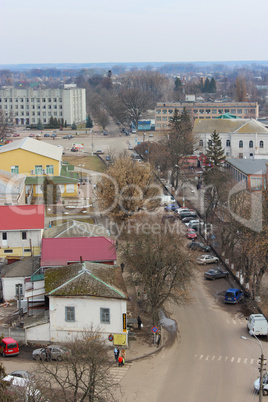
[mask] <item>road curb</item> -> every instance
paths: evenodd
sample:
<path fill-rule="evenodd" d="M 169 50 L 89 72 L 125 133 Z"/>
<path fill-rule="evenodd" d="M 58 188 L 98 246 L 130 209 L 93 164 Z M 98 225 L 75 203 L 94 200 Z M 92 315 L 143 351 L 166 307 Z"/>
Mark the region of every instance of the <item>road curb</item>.
<path fill-rule="evenodd" d="M 142 360 L 140 359 L 146 358 L 158 353 L 163 349 L 165 345 L 163 345 L 159 347 L 155 350 L 144 355 L 136 357 L 137 358 L 134 358 L 127 360 L 127 363 L 131 363 L 135 361 Z"/>

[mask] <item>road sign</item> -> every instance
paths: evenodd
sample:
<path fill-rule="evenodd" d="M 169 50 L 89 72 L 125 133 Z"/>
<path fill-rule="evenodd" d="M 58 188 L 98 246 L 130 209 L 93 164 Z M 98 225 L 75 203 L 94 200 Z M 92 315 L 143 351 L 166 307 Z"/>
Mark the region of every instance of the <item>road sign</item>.
<path fill-rule="evenodd" d="M 152 326 L 152 331 L 153 333 L 157 333 L 158 329 L 155 325 L 153 328 Z"/>
<path fill-rule="evenodd" d="M 211 239 L 216 239 L 216 236 L 215 235 L 211 235 Z"/>

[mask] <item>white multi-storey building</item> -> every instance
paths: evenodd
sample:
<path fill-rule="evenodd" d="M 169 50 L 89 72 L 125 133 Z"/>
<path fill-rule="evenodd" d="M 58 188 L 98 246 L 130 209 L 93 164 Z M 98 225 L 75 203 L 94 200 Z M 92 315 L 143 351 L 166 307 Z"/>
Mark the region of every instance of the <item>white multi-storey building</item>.
<path fill-rule="evenodd" d="M 5 87 L 0 90 L 0 108 L 8 115 L 13 117 L 15 125 L 35 125 L 40 121 L 44 124 L 48 124 L 51 117 L 66 121 L 69 126 L 73 123 L 81 123 L 86 121 L 86 98 L 85 89 L 79 88 L 73 85 L 67 86 L 67 85 L 62 89 L 35 89 L 31 88 L 25 89 L 17 89 L 13 87 Z"/>

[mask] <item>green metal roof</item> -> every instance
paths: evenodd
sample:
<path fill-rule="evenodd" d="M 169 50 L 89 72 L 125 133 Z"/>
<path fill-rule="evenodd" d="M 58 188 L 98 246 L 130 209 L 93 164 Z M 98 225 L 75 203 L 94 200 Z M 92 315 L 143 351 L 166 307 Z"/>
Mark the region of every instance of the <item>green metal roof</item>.
<path fill-rule="evenodd" d="M 230 114 L 231 113 L 226 113 L 221 115 L 217 117 L 215 118 L 217 119 L 235 119 L 239 118 L 238 116 Z"/>
<path fill-rule="evenodd" d="M 63 176 L 50 176 L 51 180 L 56 184 L 73 184 L 78 182 L 78 179 L 74 178 L 67 177 Z M 36 176 L 32 177 L 27 177 L 25 181 L 26 186 L 27 185 L 34 184 L 43 184 L 45 176 Z"/>

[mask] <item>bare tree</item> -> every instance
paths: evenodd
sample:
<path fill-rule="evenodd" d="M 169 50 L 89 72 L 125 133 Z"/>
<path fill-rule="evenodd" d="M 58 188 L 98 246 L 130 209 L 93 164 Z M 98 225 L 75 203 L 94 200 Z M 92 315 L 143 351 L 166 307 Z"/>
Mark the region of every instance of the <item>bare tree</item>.
<path fill-rule="evenodd" d="M 0 140 L 4 140 L 8 137 L 14 132 L 13 127 L 13 119 L 12 115 L 6 115 L 4 111 L 2 110 L 0 110 Z"/>
<path fill-rule="evenodd" d="M 141 291 L 145 296 L 143 303 L 145 309 L 152 317 L 153 324 L 156 324 L 159 310 L 164 308 L 167 301 L 172 300 L 177 303 L 181 303 L 187 300 L 186 286 L 193 276 L 194 265 L 192 261 L 191 255 L 188 250 L 186 251 L 179 235 L 179 226 L 174 226 L 170 227 L 160 222 L 158 217 L 150 217 L 146 218 L 143 216 L 133 222 L 133 231 L 129 226 L 124 234 L 124 242 L 121 243 L 123 258 L 134 273 L 138 275 Z"/>
<path fill-rule="evenodd" d="M 122 153 L 109 168 L 106 173 L 97 184 L 97 197 L 99 209 L 103 213 L 107 213 L 116 222 L 128 220 L 135 214 L 146 208 L 150 209 L 158 205 L 155 201 L 155 196 L 159 193 L 158 189 L 154 186 L 152 170 L 149 164 L 141 164 L 134 160 L 125 153 Z"/>
<path fill-rule="evenodd" d="M 122 110 L 127 117 L 129 121 L 134 123 L 136 128 L 138 127 L 138 122 L 144 112 L 147 111 L 151 104 L 151 100 L 148 94 L 141 91 L 141 90 L 134 88 L 122 90 L 118 93 L 119 100 L 121 104 Z"/>
<path fill-rule="evenodd" d="M 113 394 L 114 388 L 117 384 L 111 374 L 110 369 L 113 363 L 109 358 L 108 352 L 108 348 L 105 344 L 105 342 L 98 331 L 92 329 L 86 331 L 80 336 L 75 337 L 72 341 L 65 344 L 70 352 L 64 356 L 62 361 L 52 363 L 41 361 L 36 376 L 36 383 L 43 397 L 47 398 L 52 402 L 62 400 L 67 402 L 86 401 L 93 402 L 95 401 L 114 400 Z"/>

